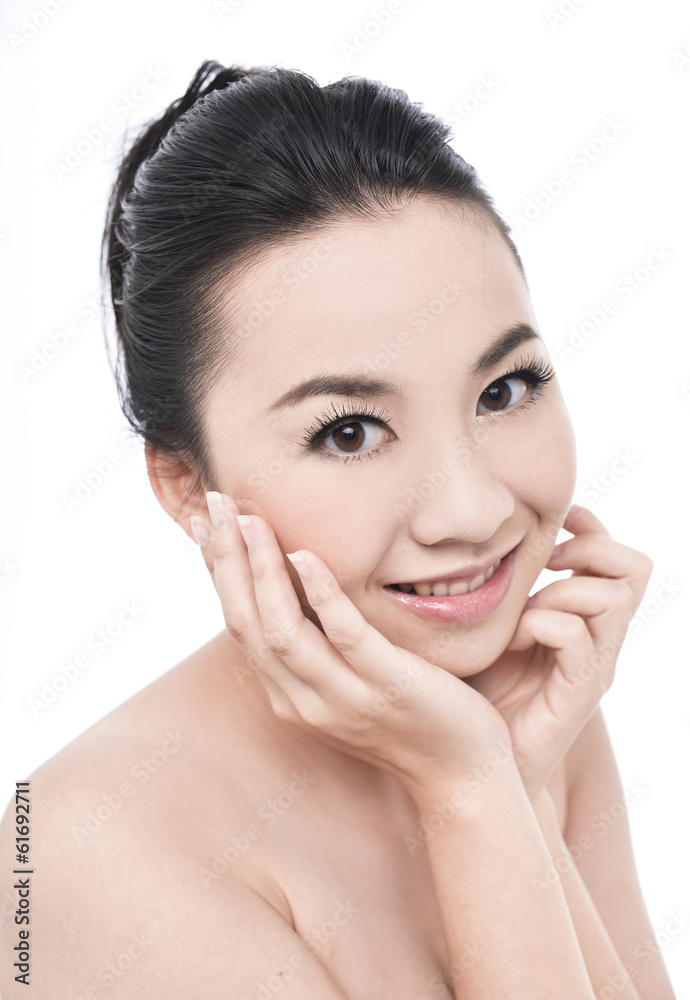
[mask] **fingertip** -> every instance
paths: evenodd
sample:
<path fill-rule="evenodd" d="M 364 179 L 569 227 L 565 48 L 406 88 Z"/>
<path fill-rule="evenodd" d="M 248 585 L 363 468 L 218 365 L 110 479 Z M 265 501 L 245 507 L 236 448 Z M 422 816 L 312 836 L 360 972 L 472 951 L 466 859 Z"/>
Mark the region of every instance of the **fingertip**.
<path fill-rule="evenodd" d="M 207 545 L 210 539 L 210 531 L 209 527 L 202 517 L 193 514 L 190 518 L 190 524 L 195 537 L 200 547 Z"/>
<path fill-rule="evenodd" d="M 296 571 L 302 580 L 309 580 L 312 574 L 311 568 L 302 551 L 298 551 L 291 553 L 286 553 L 286 557 L 290 560 Z"/>

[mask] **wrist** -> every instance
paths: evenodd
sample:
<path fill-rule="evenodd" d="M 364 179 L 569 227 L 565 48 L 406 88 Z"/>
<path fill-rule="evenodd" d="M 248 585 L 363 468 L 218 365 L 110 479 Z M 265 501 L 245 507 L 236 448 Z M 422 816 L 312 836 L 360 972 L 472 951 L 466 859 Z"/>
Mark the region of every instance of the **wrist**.
<path fill-rule="evenodd" d="M 424 774 L 411 775 L 405 782 L 406 789 L 413 800 L 421 817 L 450 810 L 455 814 L 468 816 L 497 807 L 509 797 L 518 797 L 528 801 L 523 783 L 509 744 L 499 739 L 470 765 L 454 766 L 445 761 L 437 767 L 430 766 Z"/>

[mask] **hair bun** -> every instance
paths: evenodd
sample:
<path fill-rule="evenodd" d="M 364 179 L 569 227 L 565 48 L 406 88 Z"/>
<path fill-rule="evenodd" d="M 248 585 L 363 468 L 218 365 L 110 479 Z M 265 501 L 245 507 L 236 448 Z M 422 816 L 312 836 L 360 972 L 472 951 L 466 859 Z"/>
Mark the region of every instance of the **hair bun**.
<path fill-rule="evenodd" d="M 222 89 L 246 77 L 258 75 L 266 71 L 263 67 L 244 68 L 236 66 L 225 67 L 213 60 L 207 60 L 199 67 L 186 92 L 179 98 L 172 102 L 161 117 L 150 125 L 135 143 L 129 152 L 127 162 L 131 160 L 134 170 L 130 176 L 132 181 L 137 168 L 153 154 L 177 120 L 198 101 L 213 91 Z"/>

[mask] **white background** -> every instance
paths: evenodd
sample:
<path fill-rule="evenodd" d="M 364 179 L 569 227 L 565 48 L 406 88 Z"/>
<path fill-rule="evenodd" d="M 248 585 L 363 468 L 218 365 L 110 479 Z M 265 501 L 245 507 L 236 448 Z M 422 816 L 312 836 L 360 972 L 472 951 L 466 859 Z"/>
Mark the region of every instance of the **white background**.
<path fill-rule="evenodd" d="M 649 554 L 656 565 L 634 634 L 625 641 L 614 686 L 602 702 L 623 780 L 646 790 L 629 808 L 642 889 L 678 996 L 690 995 L 689 933 L 663 934 L 672 912 L 690 914 L 688 768 L 690 760 L 688 629 L 688 422 L 690 418 L 690 357 L 687 343 L 690 12 L 681 2 L 604 0 L 551 2 L 399 0 L 387 26 L 376 35 L 372 12 L 387 10 L 384 2 L 125 0 L 44 0 L 44 4 L 4 2 L 1 16 L 2 80 L 2 346 L 0 406 L 3 456 L 0 593 L 3 656 L 0 797 L 92 723 L 193 651 L 222 628 L 219 603 L 197 549 L 161 510 L 147 481 L 141 446 L 126 435 L 104 346 L 103 324 L 89 300 L 99 295 L 98 257 L 105 203 L 126 133 L 182 95 L 201 60 L 301 68 L 324 84 L 351 72 L 383 80 L 453 124 L 455 148 L 474 165 L 509 223 L 524 260 L 539 324 L 559 374 L 578 442 L 578 501 L 593 509 L 616 538 Z M 35 704 L 98 629 L 114 621 L 126 600 L 142 608 L 137 620 L 49 703 Z M 118 462 L 84 502 L 68 511 L 64 497 L 113 452 Z M 69 152 L 106 118 L 112 128 L 69 172 L 62 169 Z M 49 345 L 71 321 L 75 334 L 59 351 Z M 654 272 L 643 268 L 654 247 L 665 260 Z M 626 299 L 618 283 L 642 267 Z M 599 141 L 609 118 L 618 123 L 613 141 Z M 564 169 L 572 180 L 559 194 L 555 180 Z M 533 199 L 532 222 L 519 222 Z M 545 570 L 538 588 L 555 578 Z M 616 311 L 601 313 L 608 298 Z"/>

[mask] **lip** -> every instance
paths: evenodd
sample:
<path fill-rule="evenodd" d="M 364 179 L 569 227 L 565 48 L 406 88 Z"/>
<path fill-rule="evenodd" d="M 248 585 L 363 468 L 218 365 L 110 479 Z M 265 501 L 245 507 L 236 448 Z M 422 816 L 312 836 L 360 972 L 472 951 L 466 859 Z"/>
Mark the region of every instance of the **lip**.
<path fill-rule="evenodd" d="M 485 584 L 473 591 L 465 594 L 453 596 L 441 596 L 431 595 L 427 597 L 396 590 L 392 585 L 385 585 L 382 590 L 422 618 L 460 624 L 471 623 L 485 618 L 495 610 L 503 600 L 510 584 L 515 557 L 518 545 L 502 557 L 501 566 Z M 488 570 L 495 560 L 486 566 Z"/>
<path fill-rule="evenodd" d="M 425 578 L 415 578 L 409 581 L 397 579 L 384 586 L 402 583 L 430 583 L 457 579 L 470 581 L 477 576 L 485 574 L 498 561 L 504 559 L 514 548 L 494 557 L 469 567 L 465 567 L 461 570 L 448 572 L 442 575 L 437 574 L 433 577 Z"/>

